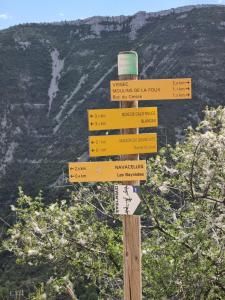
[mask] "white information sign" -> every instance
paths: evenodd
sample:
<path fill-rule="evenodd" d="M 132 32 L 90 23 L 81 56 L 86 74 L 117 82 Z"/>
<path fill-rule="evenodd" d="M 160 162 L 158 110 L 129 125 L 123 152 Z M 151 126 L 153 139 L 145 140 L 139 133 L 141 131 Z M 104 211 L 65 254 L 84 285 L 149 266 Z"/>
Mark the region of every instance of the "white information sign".
<path fill-rule="evenodd" d="M 126 215 L 133 215 L 139 205 L 141 201 L 137 192 L 137 187 L 129 185 L 115 185 L 114 187 L 115 207 L 115 214 Z"/>

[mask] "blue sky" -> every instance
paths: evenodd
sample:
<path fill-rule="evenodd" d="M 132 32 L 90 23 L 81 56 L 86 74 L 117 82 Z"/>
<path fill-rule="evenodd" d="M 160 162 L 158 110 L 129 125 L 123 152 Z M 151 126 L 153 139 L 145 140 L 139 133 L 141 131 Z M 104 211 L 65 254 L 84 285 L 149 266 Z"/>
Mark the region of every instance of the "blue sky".
<path fill-rule="evenodd" d="M 33 22 L 50 22 L 64 20 L 72 20 L 90 17 L 96 15 L 114 16 L 119 15 L 131 15 L 139 11 L 145 11 L 152 12 L 186 5 L 199 4 L 225 4 L 225 0 L 205 0 L 200 1 L 196 0 L 170 0 L 172 1 L 164 0 L 90 0 L 0 0 L 0 29 L 6 28 L 13 25 L 17 24 Z"/>

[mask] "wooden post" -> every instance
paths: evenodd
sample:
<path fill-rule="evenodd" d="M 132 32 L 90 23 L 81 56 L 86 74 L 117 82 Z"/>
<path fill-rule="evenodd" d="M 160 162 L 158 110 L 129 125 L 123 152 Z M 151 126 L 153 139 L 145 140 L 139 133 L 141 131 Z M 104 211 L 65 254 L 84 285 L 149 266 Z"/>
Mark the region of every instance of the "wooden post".
<path fill-rule="evenodd" d="M 129 215 L 123 215 L 123 235 L 124 257 L 124 300 L 142 300 L 142 291 L 141 268 L 141 231 L 140 216 Z M 125 52 L 120 52 L 118 56 L 118 70 L 119 80 L 138 80 L 138 57 L 136 52 L 132 51 L 127 51 Z M 138 101 L 120 101 L 120 108 L 127 108 L 138 107 Z M 139 154 L 133 155 L 125 155 L 121 156 L 121 160 L 139 160 Z M 138 129 L 122 129 L 120 134 L 134 134 L 138 133 Z M 138 185 L 141 183 L 138 181 L 131 181 L 127 182 L 123 182 L 124 185 Z"/>

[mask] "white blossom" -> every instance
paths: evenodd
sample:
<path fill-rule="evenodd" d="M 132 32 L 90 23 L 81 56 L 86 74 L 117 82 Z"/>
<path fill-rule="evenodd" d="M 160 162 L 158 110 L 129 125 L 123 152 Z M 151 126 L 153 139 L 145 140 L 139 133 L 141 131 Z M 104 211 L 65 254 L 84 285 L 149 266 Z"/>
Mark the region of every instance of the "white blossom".
<path fill-rule="evenodd" d="M 63 245 L 69 244 L 68 243 L 68 241 L 66 239 L 62 238 L 60 240 L 60 244 Z"/>
<path fill-rule="evenodd" d="M 10 207 L 12 211 L 16 211 L 16 207 L 14 205 L 10 205 Z"/>
<path fill-rule="evenodd" d="M 172 175 L 174 175 L 178 173 L 178 170 L 171 168 L 170 168 L 166 166 L 164 166 L 165 170 Z"/>
<path fill-rule="evenodd" d="M 53 260 L 54 258 L 55 257 L 51 254 L 49 254 L 48 257 L 48 259 Z"/>
<path fill-rule="evenodd" d="M 38 223 L 33 222 L 33 226 L 34 232 L 38 234 L 42 234 L 42 231 L 37 224 Z"/>
<path fill-rule="evenodd" d="M 80 239 L 79 242 L 83 247 L 86 243 L 86 240 L 82 239 Z"/>
<path fill-rule="evenodd" d="M 163 182 L 163 183 L 160 187 L 159 185 L 159 190 L 160 190 L 162 194 L 167 193 L 169 190 L 168 183 L 167 182 Z"/>
<path fill-rule="evenodd" d="M 27 253 L 29 257 L 30 256 L 33 256 L 38 255 L 39 252 L 37 250 L 33 249 L 29 249 Z"/>
<path fill-rule="evenodd" d="M 55 203 L 54 203 L 49 206 L 49 210 L 52 211 L 54 210 L 57 204 Z"/>
<path fill-rule="evenodd" d="M 52 283 L 54 279 L 53 279 L 52 275 L 47 281 L 46 283 L 48 284 L 48 285 Z"/>

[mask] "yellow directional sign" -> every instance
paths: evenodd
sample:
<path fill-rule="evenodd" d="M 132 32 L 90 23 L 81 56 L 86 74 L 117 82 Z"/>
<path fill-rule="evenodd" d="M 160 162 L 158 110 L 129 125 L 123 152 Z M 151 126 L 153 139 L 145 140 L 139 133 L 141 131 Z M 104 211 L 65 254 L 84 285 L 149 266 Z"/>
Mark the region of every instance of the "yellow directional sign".
<path fill-rule="evenodd" d="M 158 127 L 158 118 L 157 107 L 146 107 L 142 108 L 129 108 L 107 109 L 102 109 L 88 110 L 89 131 L 102 130 L 131 128 Z"/>
<path fill-rule="evenodd" d="M 152 153 L 157 152 L 157 133 L 149 133 L 145 134 L 131 134 L 117 135 L 95 136 L 89 136 L 89 156 L 92 157 L 105 156 L 118 155 L 135 154 L 148 153 Z"/>
<path fill-rule="evenodd" d="M 97 162 L 73 162 L 69 163 L 69 182 L 95 182 L 118 181 L 129 181 L 146 180 L 146 161 L 142 160 L 140 161 L 119 161 Z"/>
<path fill-rule="evenodd" d="M 110 81 L 111 101 L 124 101 L 147 100 L 162 100 L 185 99 L 192 99 L 192 82 L 191 78 L 177 78 L 175 79 L 169 79 L 147 80 L 138 80 L 116 81 Z"/>

